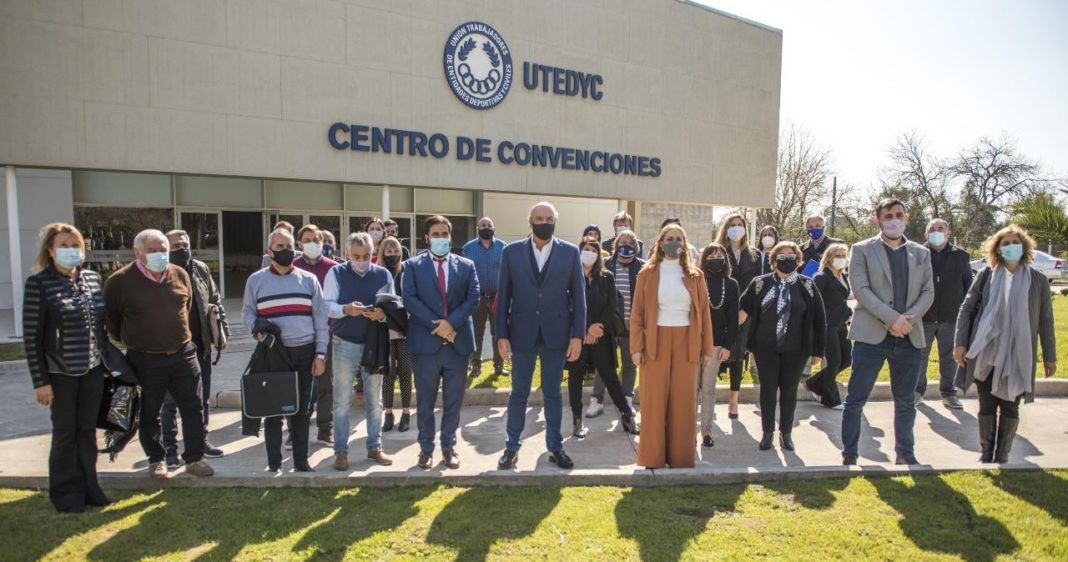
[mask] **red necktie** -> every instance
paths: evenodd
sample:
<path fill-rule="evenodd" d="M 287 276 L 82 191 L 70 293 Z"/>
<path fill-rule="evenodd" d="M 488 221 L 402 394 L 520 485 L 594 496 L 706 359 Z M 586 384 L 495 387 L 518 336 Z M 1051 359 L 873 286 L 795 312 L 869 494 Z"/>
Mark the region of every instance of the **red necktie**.
<path fill-rule="evenodd" d="M 446 294 L 446 280 L 444 268 L 443 269 L 444 260 L 434 259 L 437 264 L 437 277 L 443 308 L 443 316 L 448 316 L 448 310 Z"/>

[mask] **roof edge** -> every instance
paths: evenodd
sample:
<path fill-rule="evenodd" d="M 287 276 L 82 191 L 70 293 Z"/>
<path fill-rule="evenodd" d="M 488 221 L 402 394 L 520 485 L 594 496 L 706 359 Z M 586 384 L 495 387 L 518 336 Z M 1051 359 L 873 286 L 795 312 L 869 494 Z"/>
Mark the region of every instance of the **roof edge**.
<path fill-rule="evenodd" d="M 730 13 L 692 0 L 677 0 L 678 2 L 706 10 L 731 19 L 776 33 L 783 34 L 783 30 Z"/>

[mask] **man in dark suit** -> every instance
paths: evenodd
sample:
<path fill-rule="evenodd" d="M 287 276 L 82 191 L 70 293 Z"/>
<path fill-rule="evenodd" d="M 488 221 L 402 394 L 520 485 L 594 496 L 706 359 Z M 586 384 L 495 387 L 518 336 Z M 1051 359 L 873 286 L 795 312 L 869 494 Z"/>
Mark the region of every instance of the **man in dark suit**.
<path fill-rule="evenodd" d="M 451 469 L 459 468 L 460 460 L 455 450 L 456 436 L 466 384 L 467 361 L 474 349 L 474 331 L 472 315 L 479 301 L 479 284 L 473 261 L 451 254 L 451 221 L 440 215 L 432 215 L 424 223 L 424 234 L 429 250 L 405 262 L 402 280 L 402 298 L 409 315 L 407 346 L 412 357 L 417 400 L 418 442 L 421 450 L 418 460 L 418 467 L 429 470 L 433 463 L 435 422 L 434 411 L 440 383 L 443 407 L 440 439 L 444 464 Z"/>
<path fill-rule="evenodd" d="M 541 385 L 546 423 L 546 443 L 550 461 L 562 468 L 573 468 L 573 462 L 563 450 L 560 427 L 562 414 L 561 385 L 565 362 L 578 360 L 586 327 L 585 288 L 578 247 L 553 237 L 558 213 L 551 203 L 544 202 L 533 205 L 529 218 L 532 236 L 505 246 L 502 257 L 498 284 L 497 321 L 497 345 L 503 358 L 513 360 L 512 386 L 507 413 L 507 431 L 506 450 L 497 463 L 500 470 L 516 466 L 535 363 L 540 358 Z"/>
<path fill-rule="evenodd" d="M 807 268 L 816 268 L 812 273 L 813 277 L 818 270 L 818 264 L 821 262 L 823 254 L 830 245 L 836 243 L 845 243 L 842 240 L 826 236 L 825 231 L 826 221 L 823 216 L 817 215 L 806 217 L 805 226 L 806 232 L 810 239 L 801 245 L 803 260 L 802 266 L 798 269 L 803 272 Z"/>

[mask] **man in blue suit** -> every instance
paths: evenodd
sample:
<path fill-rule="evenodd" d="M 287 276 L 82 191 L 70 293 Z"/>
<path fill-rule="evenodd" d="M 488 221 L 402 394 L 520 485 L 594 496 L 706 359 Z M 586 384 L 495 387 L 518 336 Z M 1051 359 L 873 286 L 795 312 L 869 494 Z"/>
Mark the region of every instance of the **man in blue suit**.
<path fill-rule="evenodd" d="M 560 426 L 562 414 L 561 385 L 565 362 L 578 360 L 586 327 L 585 284 L 577 246 L 553 237 L 558 213 L 551 203 L 541 202 L 532 207 L 529 218 L 532 236 L 510 244 L 503 251 L 498 283 L 497 320 L 497 343 L 501 357 L 513 360 L 512 386 L 507 413 L 507 431 L 506 450 L 497 463 L 500 470 L 516 467 L 536 358 L 541 360 L 541 385 L 546 423 L 546 443 L 550 461 L 562 468 L 573 468 L 573 462 L 563 450 Z"/>
<path fill-rule="evenodd" d="M 443 407 L 440 438 L 444 465 L 452 470 L 460 467 L 460 460 L 455 450 L 456 436 L 466 384 L 467 361 L 475 347 L 472 315 L 479 301 L 479 284 L 473 261 L 451 254 L 451 222 L 444 216 L 432 215 L 424 223 L 424 235 L 430 250 L 404 262 L 402 281 L 402 299 L 408 313 L 407 346 L 412 357 L 417 400 L 418 442 L 421 450 L 417 465 L 424 470 L 432 468 L 435 426 L 434 410 L 440 383 Z"/>

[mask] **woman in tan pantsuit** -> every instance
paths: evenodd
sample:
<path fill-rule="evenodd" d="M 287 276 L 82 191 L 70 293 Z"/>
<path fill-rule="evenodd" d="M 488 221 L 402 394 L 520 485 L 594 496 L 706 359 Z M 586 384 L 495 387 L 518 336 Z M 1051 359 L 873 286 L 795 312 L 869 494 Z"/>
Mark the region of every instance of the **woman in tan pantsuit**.
<path fill-rule="evenodd" d="M 695 403 L 699 368 L 707 367 L 712 362 L 713 344 L 709 301 L 704 274 L 690 261 L 685 231 L 675 223 L 663 228 L 651 250 L 649 261 L 639 273 L 633 295 L 630 334 L 630 343 L 634 363 L 641 366 L 641 418 L 643 426 L 639 444 L 637 464 L 647 468 L 691 468 L 695 466 L 696 420 Z"/>

